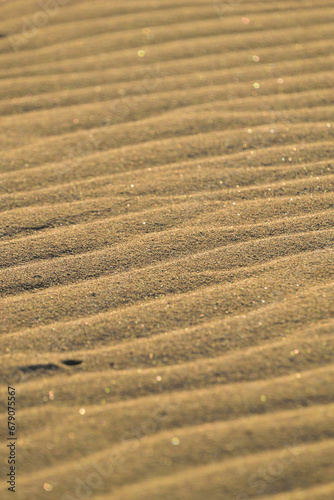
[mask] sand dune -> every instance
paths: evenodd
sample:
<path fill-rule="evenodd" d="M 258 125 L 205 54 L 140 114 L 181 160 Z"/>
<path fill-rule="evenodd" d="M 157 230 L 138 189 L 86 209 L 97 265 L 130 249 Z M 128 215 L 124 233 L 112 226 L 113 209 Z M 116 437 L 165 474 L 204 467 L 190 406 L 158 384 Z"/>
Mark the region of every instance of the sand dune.
<path fill-rule="evenodd" d="M 108 1 L 56 0 L 49 2 L 15 0 L 0 3 L 0 353 L 1 457 L 1 499 L 12 498 L 4 477 L 7 472 L 7 385 L 17 388 L 17 499 L 93 500 L 331 500 L 334 496 L 334 378 L 333 193 L 334 177 L 333 36 L 334 4 L 328 0 L 214 1 L 210 0 Z"/>

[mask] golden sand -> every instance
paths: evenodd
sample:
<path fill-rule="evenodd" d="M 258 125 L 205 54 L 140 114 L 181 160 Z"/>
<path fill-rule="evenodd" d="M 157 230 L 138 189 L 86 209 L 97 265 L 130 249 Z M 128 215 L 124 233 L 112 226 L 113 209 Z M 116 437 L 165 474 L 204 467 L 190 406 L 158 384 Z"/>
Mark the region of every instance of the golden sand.
<path fill-rule="evenodd" d="M 279 0 L 247 2 L 239 0 L 162 0 L 145 2 L 137 0 L 16 0 L 0 2 L 0 309 L 1 500 L 80 500 L 330 500 L 334 499 L 334 376 L 333 198 L 334 177 L 333 37 L 334 3 L 328 0 Z M 8 385 L 16 389 L 16 494 L 7 490 Z"/>

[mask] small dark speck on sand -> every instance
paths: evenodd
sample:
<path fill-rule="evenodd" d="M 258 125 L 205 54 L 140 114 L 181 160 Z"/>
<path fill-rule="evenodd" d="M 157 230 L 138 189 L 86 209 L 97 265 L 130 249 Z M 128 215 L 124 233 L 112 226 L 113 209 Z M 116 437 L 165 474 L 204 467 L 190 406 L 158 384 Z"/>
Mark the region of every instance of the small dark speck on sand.
<path fill-rule="evenodd" d="M 68 366 L 72 366 L 79 365 L 83 362 L 82 360 L 71 359 L 60 361 L 64 364 Z"/>

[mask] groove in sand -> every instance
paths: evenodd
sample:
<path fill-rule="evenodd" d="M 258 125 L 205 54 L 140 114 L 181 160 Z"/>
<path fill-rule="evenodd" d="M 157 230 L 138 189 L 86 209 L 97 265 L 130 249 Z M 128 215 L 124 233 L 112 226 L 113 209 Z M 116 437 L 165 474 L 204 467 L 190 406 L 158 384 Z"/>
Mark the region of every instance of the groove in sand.
<path fill-rule="evenodd" d="M 333 496 L 334 403 L 333 159 L 333 3 L 327 0 L 292 0 L 217 2 L 211 0 L 107 1 L 70 0 L 14 52 L 12 44 L 22 33 L 22 19 L 32 19 L 42 4 L 34 0 L 0 2 L 0 256 L 0 428 L 6 428 L 7 384 L 17 387 L 18 451 L 17 500 L 75 500 L 83 490 L 92 500 L 253 500 L 332 500 Z M 9 498 L 6 484 L 1 477 L 1 499 Z M 3 450 L 7 436 L 1 435 Z"/>

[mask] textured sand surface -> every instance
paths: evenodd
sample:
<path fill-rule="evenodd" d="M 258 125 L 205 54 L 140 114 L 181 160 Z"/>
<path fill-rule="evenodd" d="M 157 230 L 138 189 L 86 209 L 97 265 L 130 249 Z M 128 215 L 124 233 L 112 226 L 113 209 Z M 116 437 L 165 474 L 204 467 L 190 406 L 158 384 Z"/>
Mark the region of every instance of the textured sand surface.
<path fill-rule="evenodd" d="M 0 340 L 1 500 L 80 500 L 332 500 L 334 496 L 334 288 L 333 281 L 334 93 L 334 1 L 325 0 L 272 0 L 248 2 L 240 0 L 48 0 L 0 0 Z M 7 491 L 7 384 L 17 389 L 17 473 L 15 494 Z"/>

